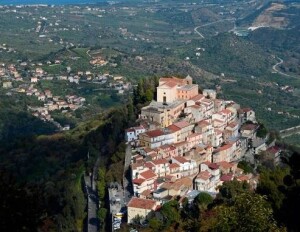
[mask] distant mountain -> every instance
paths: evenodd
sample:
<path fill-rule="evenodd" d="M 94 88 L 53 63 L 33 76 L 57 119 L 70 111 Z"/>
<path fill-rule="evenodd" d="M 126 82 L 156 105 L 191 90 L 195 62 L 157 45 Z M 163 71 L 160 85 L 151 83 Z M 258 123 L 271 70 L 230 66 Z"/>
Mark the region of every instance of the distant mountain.
<path fill-rule="evenodd" d="M 2 0 L 1 2 L 0 0 L 0 5 L 27 5 L 40 4 L 55 5 L 74 4 L 92 4 L 100 2 L 104 2 L 107 0 Z"/>

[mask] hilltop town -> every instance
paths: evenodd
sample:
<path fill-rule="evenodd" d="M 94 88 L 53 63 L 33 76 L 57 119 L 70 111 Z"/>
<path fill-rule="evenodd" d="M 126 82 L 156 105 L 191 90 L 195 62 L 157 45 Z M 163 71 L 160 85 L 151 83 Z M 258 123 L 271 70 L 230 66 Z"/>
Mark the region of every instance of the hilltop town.
<path fill-rule="evenodd" d="M 261 125 L 257 123 L 254 110 L 247 108 L 242 108 L 236 102 L 217 98 L 217 91 L 210 89 L 204 89 L 200 95 L 198 85 L 193 83 L 192 77 L 188 76 L 183 79 L 174 77 L 160 78 L 157 90 L 157 101 L 153 101 L 147 106 L 143 107 L 137 121 L 139 125 L 126 130 L 126 142 L 132 146 L 131 162 L 130 167 L 133 192 L 133 196 L 127 204 L 128 223 L 132 223 L 138 217 L 144 219 L 166 202 L 179 196 L 182 198 L 187 197 L 188 199 L 196 197 L 201 192 L 206 192 L 214 196 L 218 193 L 218 186 L 227 181 L 235 180 L 248 182 L 252 188 L 256 188 L 258 181 L 258 176 L 252 173 L 244 173 L 242 169 L 237 166 L 239 161 L 244 160 L 254 162 L 254 155 L 266 150 L 272 154 L 274 164 L 279 162 L 279 149 L 275 146 L 266 144 L 266 137 L 260 139 L 257 135 Z"/>

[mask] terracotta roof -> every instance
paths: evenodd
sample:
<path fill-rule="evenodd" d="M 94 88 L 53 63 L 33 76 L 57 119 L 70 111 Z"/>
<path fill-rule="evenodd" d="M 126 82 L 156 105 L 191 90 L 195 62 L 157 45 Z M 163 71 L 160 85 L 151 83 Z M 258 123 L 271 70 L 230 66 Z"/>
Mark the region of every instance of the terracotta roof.
<path fill-rule="evenodd" d="M 135 158 L 136 162 L 140 161 L 144 159 L 143 156 L 139 155 L 136 155 Z"/>
<path fill-rule="evenodd" d="M 174 77 L 170 77 L 166 78 L 161 78 L 160 77 L 159 82 L 167 82 L 172 81 L 179 84 L 186 84 L 186 80 Z"/>
<path fill-rule="evenodd" d="M 168 189 L 172 189 L 179 190 L 183 188 L 188 188 L 192 187 L 193 183 L 193 180 L 191 178 L 185 177 L 180 179 L 179 179 L 172 183 L 170 182 L 166 182 L 160 187 L 163 188 Z"/>
<path fill-rule="evenodd" d="M 156 166 L 152 163 L 154 162 L 148 161 L 150 162 L 146 162 L 144 166 L 150 169 L 155 167 Z"/>
<path fill-rule="evenodd" d="M 153 152 L 153 153 L 148 154 L 152 159 L 153 160 L 157 159 L 158 154 L 157 156 L 157 154 Z"/>
<path fill-rule="evenodd" d="M 233 146 L 234 143 L 230 143 L 226 144 L 222 146 L 215 150 L 215 152 L 218 152 L 223 151 L 229 149 Z"/>
<path fill-rule="evenodd" d="M 231 122 L 233 123 L 230 123 L 226 126 L 232 128 L 233 128 L 237 126 L 239 124 L 235 122 Z"/>
<path fill-rule="evenodd" d="M 225 100 L 219 99 L 214 99 L 214 102 L 221 103 Z"/>
<path fill-rule="evenodd" d="M 215 170 L 213 169 L 218 169 L 219 167 L 219 165 L 218 164 L 207 161 L 206 161 L 201 164 L 206 164 L 210 169 Z"/>
<path fill-rule="evenodd" d="M 147 180 L 147 179 L 151 179 L 156 177 L 156 175 L 153 171 L 149 170 L 145 171 L 141 173 L 140 172 L 140 176 Z"/>
<path fill-rule="evenodd" d="M 242 175 L 236 178 L 240 181 L 247 181 L 251 178 L 250 177 L 246 175 Z"/>
<path fill-rule="evenodd" d="M 146 154 L 149 156 L 156 155 L 157 155 L 157 152 L 156 151 L 152 151 Z"/>
<path fill-rule="evenodd" d="M 207 165 L 210 169 L 214 170 L 219 168 L 219 165 L 215 163 L 208 162 Z"/>
<path fill-rule="evenodd" d="M 169 150 L 171 146 L 172 145 L 166 144 L 163 145 L 158 148 L 161 150 Z"/>
<path fill-rule="evenodd" d="M 235 165 L 226 161 L 222 161 L 217 163 L 217 164 L 223 168 L 228 169 L 233 167 Z"/>
<path fill-rule="evenodd" d="M 203 99 L 201 99 L 201 103 L 207 104 L 211 104 L 212 102 L 212 100 L 205 98 Z"/>
<path fill-rule="evenodd" d="M 225 182 L 233 180 L 233 174 L 224 174 L 226 175 L 222 175 L 220 179 L 221 181 Z"/>
<path fill-rule="evenodd" d="M 191 99 L 191 100 L 198 101 L 206 97 L 203 96 L 205 95 L 199 94 L 197 95 L 192 98 Z"/>
<path fill-rule="evenodd" d="M 193 105 L 189 107 L 193 108 L 198 109 L 202 107 L 198 105 Z"/>
<path fill-rule="evenodd" d="M 226 121 L 225 120 L 223 121 L 218 119 L 214 119 L 213 122 L 223 123 L 222 124 Z"/>
<path fill-rule="evenodd" d="M 154 130 L 145 132 L 145 134 L 146 134 L 151 138 L 157 137 L 165 134 L 164 133 L 162 130 L 158 129 Z"/>
<path fill-rule="evenodd" d="M 133 163 L 132 162 L 131 167 L 133 170 L 139 168 L 137 167 L 141 167 L 144 165 L 140 163 Z"/>
<path fill-rule="evenodd" d="M 133 197 L 129 202 L 127 206 L 128 207 L 144 209 L 153 210 L 156 208 L 157 202 L 155 200 L 145 199 Z"/>
<path fill-rule="evenodd" d="M 220 113 L 225 114 L 231 114 L 232 112 L 231 111 L 227 109 L 222 109 L 224 110 L 220 111 Z"/>
<path fill-rule="evenodd" d="M 164 145 L 163 144 L 160 148 L 159 146 L 159 149 L 165 151 L 175 150 L 177 148 L 172 145 L 166 144 Z"/>
<path fill-rule="evenodd" d="M 200 126 L 207 126 L 211 124 L 205 120 L 201 120 L 203 121 L 199 121 L 197 124 Z"/>
<path fill-rule="evenodd" d="M 181 142 L 174 143 L 173 145 L 176 147 L 185 146 L 183 145 L 187 145 L 189 144 L 185 141 L 181 141 Z"/>
<path fill-rule="evenodd" d="M 168 160 L 164 159 L 156 159 L 158 160 L 154 160 L 151 162 L 155 165 L 165 164 L 168 163 Z"/>
<path fill-rule="evenodd" d="M 180 167 L 177 163 L 173 163 L 169 165 L 169 168 L 172 169 L 179 168 Z"/>
<path fill-rule="evenodd" d="M 208 171 L 205 171 L 201 172 L 198 174 L 196 179 L 208 180 L 211 176 L 211 175 Z"/>
<path fill-rule="evenodd" d="M 172 88 L 177 86 L 178 84 L 172 80 L 168 81 L 158 87 L 165 86 Z"/>
<path fill-rule="evenodd" d="M 151 190 L 147 189 L 148 190 L 145 190 L 141 193 L 139 194 L 145 196 L 146 197 L 150 195 L 152 193 Z"/>
<path fill-rule="evenodd" d="M 266 151 L 275 155 L 276 154 L 282 150 L 277 146 L 271 146 L 273 147 L 269 147 Z"/>
<path fill-rule="evenodd" d="M 241 130 L 256 130 L 259 126 L 256 124 L 244 124 L 243 126 L 242 124 Z"/>
<path fill-rule="evenodd" d="M 182 163 L 182 164 L 190 161 L 187 160 L 187 159 L 181 156 L 177 156 L 172 158 L 174 159 L 180 163 Z"/>
<path fill-rule="evenodd" d="M 177 122 L 172 125 L 174 125 L 182 129 L 183 128 L 188 127 L 186 126 L 190 126 L 190 123 L 189 123 L 185 121 L 179 121 L 181 122 Z"/>
<path fill-rule="evenodd" d="M 143 150 L 146 152 L 144 153 L 149 153 L 153 151 L 151 148 L 145 147 L 147 148 L 143 148 Z"/>
<path fill-rule="evenodd" d="M 133 183 L 139 185 L 141 185 L 145 180 L 141 178 L 135 178 L 134 180 L 133 178 Z"/>
<path fill-rule="evenodd" d="M 173 132 L 176 132 L 180 130 L 181 129 L 177 126 L 173 124 L 169 126 L 166 128 Z"/>

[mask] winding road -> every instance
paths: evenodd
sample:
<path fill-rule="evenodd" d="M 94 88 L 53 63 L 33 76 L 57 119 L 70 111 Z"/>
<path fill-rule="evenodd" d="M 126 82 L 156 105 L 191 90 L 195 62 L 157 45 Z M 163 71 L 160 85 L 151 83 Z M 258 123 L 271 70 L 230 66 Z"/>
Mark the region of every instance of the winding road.
<path fill-rule="evenodd" d="M 277 57 L 279 61 L 279 63 L 278 61 L 275 65 L 274 64 L 272 68 L 274 72 L 275 72 L 282 75 L 290 77 L 294 77 L 293 76 L 286 74 L 282 72 L 277 69 L 278 66 L 283 63 L 283 60 L 281 58 Z"/>
<path fill-rule="evenodd" d="M 213 22 L 208 23 L 198 26 L 194 28 L 194 32 L 197 34 L 203 39 L 206 38 L 197 30 L 200 28 L 208 26 L 214 24 L 226 21 L 234 21 L 237 19 L 232 19 L 233 18 L 229 19 L 224 19 Z"/>

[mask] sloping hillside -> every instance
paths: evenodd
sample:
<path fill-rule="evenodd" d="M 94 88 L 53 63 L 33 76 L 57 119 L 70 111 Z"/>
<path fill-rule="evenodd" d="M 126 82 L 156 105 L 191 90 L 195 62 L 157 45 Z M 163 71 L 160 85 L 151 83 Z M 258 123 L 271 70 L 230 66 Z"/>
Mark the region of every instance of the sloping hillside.
<path fill-rule="evenodd" d="M 257 45 L 251 42 L 239 37 L 229 34 L 220 34 L 220 35 L 213 37 L 201 44 L 197 41 L 195 45 L 199 47 L 203 47 L 205 51 L 201 53 L 201 56 L 196 56 L 194 51 L 194 54 L 190 54 L 192 58 L 191 59 L 193 63 L 211 72 L 216 73 L 225 73 L 236 74 L 236 76 L 245 75 L 251 75 L 258 76 L 268 71 L 274 61 L 270 56 Z"/>

